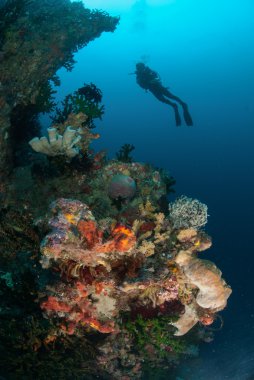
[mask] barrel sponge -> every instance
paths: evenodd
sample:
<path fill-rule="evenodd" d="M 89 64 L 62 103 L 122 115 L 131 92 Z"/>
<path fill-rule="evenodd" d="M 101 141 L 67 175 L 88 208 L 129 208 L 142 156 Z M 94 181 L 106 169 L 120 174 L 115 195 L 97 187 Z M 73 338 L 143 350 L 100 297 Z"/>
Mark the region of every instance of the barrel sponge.
<path fill-rule="evenodd" d="M 207 260 L 203 260 L 196 257 L 191 254 L 187 251 L 180 251 L 176 257 L 176 262 L 182 270 L 187 279 L 189 283 L 196 286 L 199 290 L 196 299 L 197 304 L 204 309 L 208 309 L 214 312 L 224 309 L 227 303 L 227 300 L 230 295 L 232 291 L 231 289 L 221 277 L 221 272 L 215 265 L 215 264 Z"/>

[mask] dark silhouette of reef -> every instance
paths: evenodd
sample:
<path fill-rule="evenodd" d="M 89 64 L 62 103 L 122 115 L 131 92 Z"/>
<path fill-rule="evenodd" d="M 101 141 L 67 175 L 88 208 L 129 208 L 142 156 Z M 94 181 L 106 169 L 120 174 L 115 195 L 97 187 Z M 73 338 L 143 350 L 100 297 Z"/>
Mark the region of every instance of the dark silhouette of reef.
<path fill-rule="evenodd" d="M 133 150 L 135 149 L 134 145 L 125 143 L 127 144 L 122 145 L 118 152 L 116 152 L 116 157 L 118 161 L 129 163 L 133 162 L 133 159 L 131 155 L 130 155 Z"/>
<path fill-rule="evenodd" d="M 52 108 L 52 92 L 50 81 L 58 86 L 59 80 L 55 75 L 56 71 L 62 67 L 71 70 L 74 64 L 73 54 L 99 36 L 104 32 L 114 32 L 119 19 L 109 16 L 106 12 L 86 9 L 81 2 L 72 2 L 68 0 L 8 0 L 0 4 L 0 60 L 1 64 L 0 77 L 0 160 L 0 176 L 4 179 L 11 169 L 14 145 L 11 120 L 19 107 L 29 107 L 33 105 L 38 105 L 38 112 L 46 112 Z"/>

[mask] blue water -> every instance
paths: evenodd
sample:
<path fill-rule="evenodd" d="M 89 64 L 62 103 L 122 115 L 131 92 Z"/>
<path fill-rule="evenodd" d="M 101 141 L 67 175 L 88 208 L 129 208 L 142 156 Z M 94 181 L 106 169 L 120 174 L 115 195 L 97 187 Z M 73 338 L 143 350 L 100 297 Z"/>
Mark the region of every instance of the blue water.
<path fill-rule="evenodd" d="M 213 247 L 203 256 L 214 261 L 223 272 L 224 277 L 234 290 L 226 310 L 222 314 L 225 322 L 223 330 L 216 333 L 214 342 L 202 345 L 199 358 L 185 364 L 179 372 L 179 378 L 186 380 L 254 380 L 254 288 L 253 284 L 254 262 L 253 236 L 254 230 L 254 75 L 254 0 L 248 0 L 146 0 L 135 1 L 115 0 L 91 0 L 83 3 L 108 11 L 111 15 L 121 15 L 121 21 L 115 33 L 106 33 L 76 54 L 77 64 L 72 72 L 60 71 L 61 85 L 56 96 L 59 100 L 85 83 L 94 82 L 102 91 L 106 112 L 102 121 L 96 123 L 102 138 L 95 143 L 95 149 L 107 148 L 110 158 L 125 143 L 135 144 L 134 158 L 138 161 L 145 161 L 167 169 L 176 179 L 176 193 L 197 198 L 208 205 L 210 215 L 207 230 L 213 238 Z M 159 73 L 163 83 L 188 104 L 194 123 L 194 127 L 175 127 L 173 110 L 156 100 L 151 94 L 144 91 L 136 84 L 134 74 L 135 64 L 142 60 Z"/>

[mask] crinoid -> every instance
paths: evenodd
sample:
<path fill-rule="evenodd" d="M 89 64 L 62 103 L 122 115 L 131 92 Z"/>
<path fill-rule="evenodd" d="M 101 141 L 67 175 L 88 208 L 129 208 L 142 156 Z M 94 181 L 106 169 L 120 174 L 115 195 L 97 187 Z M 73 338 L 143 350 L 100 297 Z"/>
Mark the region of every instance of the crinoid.
<path fill-rule="evenodd" d="M 155 308 L 157 303 L 157 295 L 160 290 L 160 286 L 156 285 L 153 285 L 149 286 L 143 291 L 139 297 L 145 304 L 149 303 L 151 302 L 153 307 Z"/>

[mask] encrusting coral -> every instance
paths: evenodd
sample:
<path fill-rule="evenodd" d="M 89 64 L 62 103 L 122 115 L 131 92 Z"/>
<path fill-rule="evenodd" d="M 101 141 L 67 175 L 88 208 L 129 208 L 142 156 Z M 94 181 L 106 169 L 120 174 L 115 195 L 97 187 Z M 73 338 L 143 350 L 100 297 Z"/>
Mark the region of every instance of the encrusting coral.
<path fill-rule="evenodd" d="M 130 310 L 132 303 L 137 296 L 141 300 L 146 300 L 155 307 L 158 302 L 160 308 L 167 302 L 177 299 L 177 283 L 170 279 L 164 280 L 153 278 L 143 283 L 137 282 L 133 284 L 123 281 L 133 276 L 145 259 L 146 253 L 142 254 L 138 248 L 138 242 L 135 234 L 130 227 L 118 224 L 112 225 L 110 235 L 105 234 L 105 230 L 101 229 L 87 206 L 78 201 L 64 199 L 60 199 L 52 204 L 53 217 L 48 223 L 53 230 L 43 241 L 41 246 L 42 258 L 42 267 L 47 268 L 57 265 L 62 274 L 68 281 L 72 282 L 71 286 L 63 283 L 49 288 L 50 295 L 47 300 L 42 302 L 41 306 L 48 316 L 57 315 L 65 321 L 65 325 L 68 324 L 67 332 L 72 333 L 81 325 L 87 325 L 96 329 L 101 332 L 110 332 L 114 331 L 115 319 L 121 310 Z M 152 297 L 149 288 L 155 290 Z M 112 309 L 105 311 L 111 303 Z M 109 321 L 105 320 L 105 316 L 110 317 Z M 105 310 L 98 311 L 98 307 Z M 147 293 L 143 293 L 145 288 Z M 108 327 L 104 327 L 106 322 Z"/>

